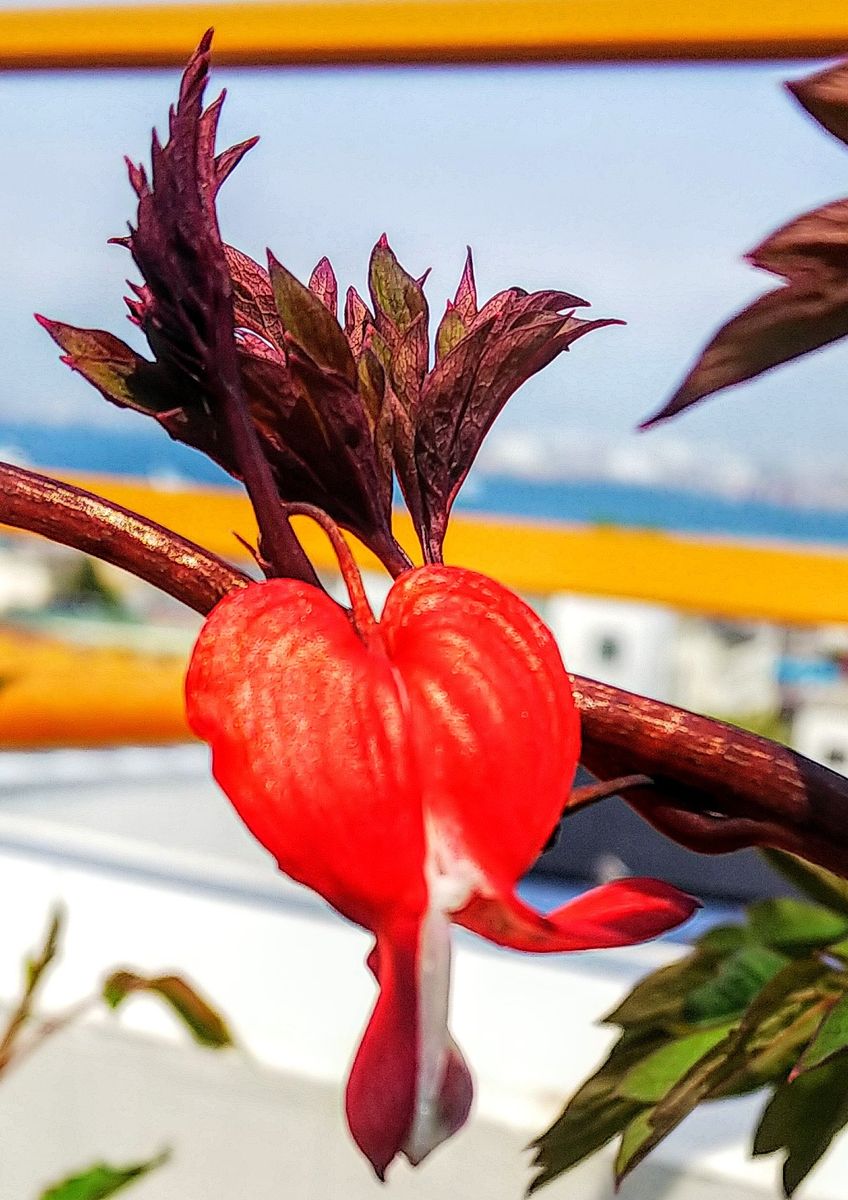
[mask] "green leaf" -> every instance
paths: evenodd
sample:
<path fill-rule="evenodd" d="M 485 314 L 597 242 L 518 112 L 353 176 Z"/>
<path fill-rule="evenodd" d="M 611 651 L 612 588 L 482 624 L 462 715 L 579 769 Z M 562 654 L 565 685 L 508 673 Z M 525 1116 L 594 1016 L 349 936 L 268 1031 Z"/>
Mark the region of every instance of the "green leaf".
<path fill-rule="evenodd" d="M 744 1095 L 770 1084 L 776 1084 L 785 1080 L 798 1061 L 799 1057 L 821 1023 L 829 1007 L 828 1000 L 806 1001 L 799 1006 L 790 1001 L 783 1010 L 776 1014 L 771 1022 L 764 1022 L 758 1031 L 756 1046 L 753 1038 L 746 1049 L 743 1062 L 733 1070 L 724 1082 L 716 1083 L 710 1094 L 710 1099 Z"/>
<path fill-rule="evenodd" d="M 749 945 L 735 951 L 719 966 L 715 976 L 692 990 L 686 998 L 682 1013 L 686 1020 L 693 1023 L 713 1023 L 741 1014 L 760 989 L 786 965 L 788 960 L 785 956 L 763 946 Z"/>
<path fill-rule="evenodd" d="M 120 1191 L 130 1184 L 164 1164 L 170 1156 L 170 1151 L 166 1151 L 147 1161 L 119 1167 L 103 1163 L 96 1164 L 85 1171 L 68 1178 L 52 1186 L 42 1193 L 39 1200 L 104 1200 Z"/>
<path fill-rule="evenodd" d="M 783 875 L 794 887 L 803 892 L 813 900 L 837 913 L 848 917 L 848 880 L 843 879 L 821 867 L 809 863 L 793 855 L 776 850 L 766 849 L 760 852 L 771 866 Z"/>
<path fill-rule="evenodd" d="M 167 1002 L 185 1024 L 197 1042 L 211 1048 L 221 1048 L 233 1045 L 233 1037 L 223 1017 L 184 979 L 173 975 L 146 977 L 122 969 L 109 976 L 103 985 L 103 998 L 111 1008 L 116 1009 L 129 995 L 142 992 L 157 995 Z"/>
<path fill-rule="evenodd" d="M 449 304 L 439 324 L 436 336 L 435 351 L 437 361 L 444 357 L 460 342 L 467 332 L 466 326 L 459 312 L 455 306 Z"/>
<path fill-rule="evenodd" d="M 658 1048 L 631 1068 L 620 1084 L 617 1090 L 620 1097 L 653 1104 L 662 1099 L 677 1082 L 706 1054 L 725 1039 L 733 1026 L 729 1023 L 698 1031 L 673 1040 Z"/>
<path fill-rule="evenodd" d="M 734 1035 L 731 1033 L 695 1062 L 654 1107 L 648 1110 L 644 1115 L 647 1119 L 628 1135 L 627 1155 L 620 1154 L 616 1167 L 616 1181 L 617 1185 L 640 1162 L 709 1095 L 716 1075 L 721 1072 L 726 1059 L 726 1047 L 732 1043 Z"/>
<path fill-rule="evenodd" d="M 848 1053 L 843 1052 L 814 1069 L 805 1072 L 778 1087 L 766 1108 L 754 1138 L 753 1155 L 767 1154 L 780 1150 L 786 1151 L 783 1173 L 784 1193 L 790 1196 L 825 1152 L 835 1136 L 848 1121 Z"/>
<path fill-rule="evenodd" d="M 653 973 L 640 982 L 616 1008 L 604 1018 L 604 1023 L 613 1024 L 626 1029 L 668 1026 L 683 1019 L 683 1011 L 688 995 L 714 977 L 722 962 L 748 940 L 749 934 L 742 926 L 724 926 L 711 930 L 698 941 L 694 950 L 687 956 Z"/>
<path fill-rule="evenodd" d="M 804 1071 L 817 1067 L 848 1048 L 848 995 L 843 995 L 827 1013 L 810 1044 L 805 1051 L 798 1064 L 798 1071 Z"/>
<path fill-rule="evenodd" d="M 791 1013 L 813 983 L 827 973 L 825 968 L 815 960 L 792 961 L 763 986 L 736 1027 L 699 1059 L 650 1110 L 650 1132 L 640 1139 L 631 1134 L 629 1155 L 616 1178 L 619 1182 L 703 1101 L 718 1095 L 731 1079 L 744 1069 L 753 1054 L 766 1048 L 783 1022 L 789 1023 Z"/>
<path fill-rule="evenodd" d="M 695 941 L 696 952 L 702 959 L 712 961 L 721 961 L 728 956 L 751 942 L 750 934 L 744 925 L 735 925 L 717 926 L 709 930 Z"/>
<path fill-rule="evenodd" d="M 635 1036 L 625 1034 L 620 1038 L 601 1067 L 575 1094 L 552 1126 L 532 1143 L 535 1153 L 533 1164 L 539 1170 L 528 1189 L 532 1193 L 605 1145 L 631 1121 L 644 1106 L 638 1102 L 622 1098 L 615 1093 L 619 1083 L 632 1066 L 659 1046 L 663 1040 L 661 1035 Z"/>
<path fill-rule="evenodd" d="M 765 945 L 777 949 L 795 952 L 826 946 L 848 935 L 848 918 L 821 906 L 789 898 L 783 898 L 758 902 L 750 906 L 748 912 L 749 927 L 753 935 Z"/>
<path fill-rule="evenodd" d="M 621 1180 L 628 1172 L 634 1160 L 647 1141 L 651 1139 L 653 1133 L 652 1118 L 653 1110 L 649 1108 L 638 1114 L 624 1129 L 614 1165 L 614 1173 L 616 1180 Z"/>

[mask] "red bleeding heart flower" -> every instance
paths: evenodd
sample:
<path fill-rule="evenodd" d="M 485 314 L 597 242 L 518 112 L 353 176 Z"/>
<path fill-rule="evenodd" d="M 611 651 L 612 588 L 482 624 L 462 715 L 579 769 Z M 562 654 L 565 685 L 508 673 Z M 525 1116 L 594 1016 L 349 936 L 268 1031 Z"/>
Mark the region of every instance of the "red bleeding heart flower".
<path fill-rule="evenodd" d="M 350 613 L 307 582 L 276 579 L 230 594 L 213 610 L 196 644 L 186 682 L 190 725 L 212 747 L 214 775 L 247 825 L 287 874 L 319 892 L 342 914 L 375 934 L 370 963 L 380 992 L 352 1068 L 345 1105 L 352 1135 L 381 1178 L 398 1152 L 415 1164 L 464 1123 L 472 1100 L 472 1078 L 447 1028 L 451 921 L 502 945 L 537 953 L 627 945 L 657 935 L 690 916 L 697 902 L 657 880 L 626 879 L 592 890 L 547 917 L 530 910 L 515 894 L 515 883 L 534 862 L 567 802 L 579 753 L 579 723 L 567 675 L 551 633 L 530 608 L 503 586 L 470 570 L 433 564 L 408 571 L 395 581 L 379 623 L 370 611 L 354 562 L 339 536 L 333 536 L 353 605 Z"/>

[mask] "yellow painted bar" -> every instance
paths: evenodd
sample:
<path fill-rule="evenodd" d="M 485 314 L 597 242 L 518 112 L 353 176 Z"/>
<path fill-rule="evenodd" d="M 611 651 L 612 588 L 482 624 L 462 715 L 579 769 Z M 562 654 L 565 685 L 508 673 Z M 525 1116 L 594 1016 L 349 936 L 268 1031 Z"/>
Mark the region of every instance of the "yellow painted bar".
<path fill-rule="evenodd" d="M 474 0 L 297 0 L 293 3 L 175 4 L 0 11 L 0 69 L 132 67 L 182 64 L 206 26 L 215 25 L 218 62 L 242 65 L 351 63 L 583 61 L 808 56 L 844 53 L 848 47 L 848 6 L 835 0 L 708 0 L 701 4 L 664 0 Z"/>
<path fill-rule="evenodd" d="M 844 622 L 848 613 L 848 552 L 697 538 L 660 532 L 601 526 L 569 526 L 460 515 L 452 520 L 446 560 L 480 570 L 523 592 L 544 595 L 560 590 L 662 603 L 686 611 L 743 619 L 766 619 L 788 624 Z M 70 481 L 141 513 L 229 559 L 244 557 L 234 533 L 254 542 L 257 533 L 249 503 L 236 489 L 157 490 L 144 483 L 108 476 L 65 477 Z M 299 517 L 295 523 L 309 554 L 320 568 L 336 565 L 326 539 L 313 523 Z M 395 528 L 409 551 L 415 543 L 408 517 L 399 515 Z M 378 567 L 364 549 L 358 556 L 363 566 Z"/>

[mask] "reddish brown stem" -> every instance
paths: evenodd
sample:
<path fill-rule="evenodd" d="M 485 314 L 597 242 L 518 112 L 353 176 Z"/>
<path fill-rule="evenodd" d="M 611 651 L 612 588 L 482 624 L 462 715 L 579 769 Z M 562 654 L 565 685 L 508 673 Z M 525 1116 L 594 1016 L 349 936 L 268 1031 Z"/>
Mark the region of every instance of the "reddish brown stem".
<path fill-rule="evenodd" d="M 848 779 L 776 743 L 723 723 L 577 676 L 573 681 L 583 729 L 582 762 L 601 780 L 622 774 L 643 773 L 652 778 L 652 787 L 630 789 L 623 798 L 658 830 L 689 848 L 704 853 L 723 853 L 752 845 L 786 850 L 848 877 Z"/>
<path fill-rule="evenodd" d="M 652 786 L 629 790 L 625 798 L 644 818 L 676 842 L 703 853 L 719 853 L 754 845 L 786 850 L 848 877 L 848 780 L 786 748 L 723 723 L 580 677 L 573 677 L 575 696 L 582 719 L 584 764 L 603 781 L 622 775 L 645 774 L 653 780 Z M 0 464 L 0 517 L 7 524 L 44 535 L 126 569 L 204 615 L 229 591 L 248 585 L 249 577 L 200 547 L 142 517 L 91 494 L 20 468 Z"/>
<path fill-rule="evenodd" d="M 7 525 L 41 534 L 49 539 L 85 552 L 128 571 L 174 597 L 200 613 L 206 614 L 227 592 L 250 583 L 249 577 L 211 553 L 149 520 L 93 494 L 22 468 L 0 463 L 0 520 Z"/>
<path fill-rule="evenodd" d="M 217 392 L 221 411 L 228 433 L 233 453 L 255 514 L 260 533 L 259 549 L 263 560 L 268 560 L 275 576 L 296 578 L 320 587 L 320 582 L 292 527 L 278 494 L 268 461 L 263 454 L 249 413 L 237 362 L 234 334 L 231 329 L 219 351 L 218 358 L 210 363 L 209 375 Z M 200 343 L 201 354 L 205 347 Z"/>

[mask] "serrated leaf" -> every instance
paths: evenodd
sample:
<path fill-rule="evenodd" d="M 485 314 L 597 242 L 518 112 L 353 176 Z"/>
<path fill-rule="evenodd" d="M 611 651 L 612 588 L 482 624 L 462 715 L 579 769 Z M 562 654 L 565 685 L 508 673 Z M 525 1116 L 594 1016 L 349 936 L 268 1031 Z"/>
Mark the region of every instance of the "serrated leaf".
<path fill-rule="evenodd" d="M 848 918 L 821 906 L 790 898 L 782 898 L 757 902 L 748 908 L 748 924 L 753 936 L 767 946 L 789 952 L 794 952 L 823 947 L 839 940 L 848 934 Z"/>
<path fill-rule="evenodd" d="M 727 1037 L 732 1027 L 732 1022 L 718 1026 L 697 1031 L 672 1040 L 661 1046 L 632 1067 L 618 1085 L 617 1092 L 622 1098 L 652 1104 L 662 1099 L 677 1082 L 694 1067 L 701 1058 Z"/>
<path fill-rule="evenodd" d="M 275 303 L 273 290 L 268 272 L 258 263 L 242 252 L 228 245 L 223 246 L 231 280 L 233 295 L 234 323 L 237 327 L 258 334 L 282 355 L 284 351 L 284 330 Z"/>
<path fill-rule="evenodd" d="M 798 1072 L 815 1068 L 848 1048 L 848 994 L 840 997 L 825 1016 L 813 1038 L 797 1065 Z"/>
<path fill-rule="evenodd" d="M 145 993 L 157 995 L 165 1001 L 185 1024 L 197 1042 L 211 1048 L 223 1048 L 234 1044 L 232 1035 L 224 1019 L 196 989 L 182 978 L 174 975 L 147 977 L 131 971 L 121 970 L 109 976 L 103 985 L 103 998 L 110 1008 L 116 1009 L 132 994 Z"/>
<path fill-rule="evenodd" d="M 714 976 L 688 993 L 683 1008 L 683 1016 L 687 1022 L 700 1023 L 721 1021 L 741 1014 L 760 989 L 788 963 L 788 957 L 766 947 L 752 945 L 741 947 L 728 956 L 719 966 Z"/>
<path fill-rule="evenodd" d="M 351 386 L 356 385 L 356 368 L 347 339 L 334 314 L 330 312 L 318 294 L 302 283 L 269 252 L 269 274 L 279 317 L 288 336 L 322 369 L 335 372 Z"/>
<path fill-rule="evenodd" d="M 785 1195 L 790 1196 L 823 1155 L 836 1135 L 848 1121 L 848 1052 L 842 1052 L 816 1068 L 803 1073 L 778 1087 L 765 1110 L 754 1138 L 753 1155 L 762 1155 L 785 1149 L 786 1156 L 783 1168 L 783 1183 Z"/>
<path fill-rule="evenodd" d="M 796 888 L 818 904 L 823 905 L 835 912 L 848 917 L 848 881 L 821 867 L 812 864 L 790 854 L 765 848 L 761 853 L 768 863 L 781 874 Z"/>
<path fill-rule="evenodd" d="M 528 294 L 513 288 L 484 306 L 465 336 L 437 362 L 424 381 L 417 410 L 417 463 L 423 486 L 428 523 L 426 552 L 435 560 L 439 558 L 451 507 L 492 424 L 516 390 L 586 333 L 618 321 L 581 321 L 566 310 L 585 302 L 567 293 L 547 291 Z"/>
<path fill-rule="evenodd" d="M 52 1186 L 42 1193 L 38 1200 L 106 1200 L 139 1179 L 166 1163 L 170 1155 L 170 1151 L 166 1151 L 146 1161 L 124 1166 L 116 1166 L 105 1163 L 99 1163 Z"/>

